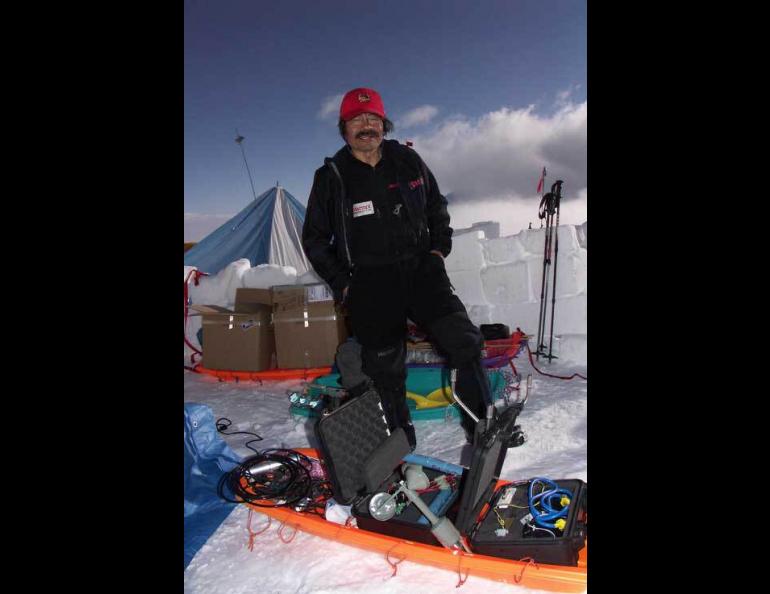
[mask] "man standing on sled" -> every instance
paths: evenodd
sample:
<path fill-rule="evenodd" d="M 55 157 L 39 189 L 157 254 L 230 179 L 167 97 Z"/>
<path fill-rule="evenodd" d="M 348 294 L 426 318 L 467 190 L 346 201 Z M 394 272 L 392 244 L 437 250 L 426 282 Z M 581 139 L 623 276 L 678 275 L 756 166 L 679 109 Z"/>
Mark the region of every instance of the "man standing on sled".
<path fill-rule="evenodd" d="M 355 337 L 361 346 L 362 369 L 378 391 L 391 429 L 403 427 L 413 450 L 417 443 L 406 400 L 406 317 L 418 324 L 448 357 L 450 366 L 458 369 L 456 391 L 477 417 L 484 418 L 485 402 L 491 402 L 490 385 L 480 361 L 484 337 L 468 317 L 466 309 L 452 290 L 443 259 L 450 253 L 452 230 L 446 202 L 431 171 L 412 148 L 384 138 L 394 127 L 387 118 L 381 96 L 369 87 L 349 90 L 341 102 L 338 126 L 345 145 L 316 172 L 307 207 L 302 236 L 304 250 L 315 270 L 332 288 L 335 300 L 347 308 Z M 463 411 L 462 425 L 472 442 L 474 421 Z"/>

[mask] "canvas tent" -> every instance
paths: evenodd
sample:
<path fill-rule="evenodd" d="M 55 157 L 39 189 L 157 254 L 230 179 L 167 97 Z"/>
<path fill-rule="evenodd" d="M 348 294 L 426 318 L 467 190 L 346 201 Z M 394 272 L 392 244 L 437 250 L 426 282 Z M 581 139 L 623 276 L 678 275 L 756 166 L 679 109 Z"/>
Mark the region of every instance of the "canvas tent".
<path fill-rule="evenodd" d="M 301 246 L 301 233 L 306 208 L 278 184 L 259 196 L 240 212 L 204 238 L 184 254 L 184 266 L 194 266 L 204 273 L 215 274 L 231 263 L 242 258 L 249 258 L 252 267 L 266 263 L 294 267 L 299 275 L 312 269 Z"/>

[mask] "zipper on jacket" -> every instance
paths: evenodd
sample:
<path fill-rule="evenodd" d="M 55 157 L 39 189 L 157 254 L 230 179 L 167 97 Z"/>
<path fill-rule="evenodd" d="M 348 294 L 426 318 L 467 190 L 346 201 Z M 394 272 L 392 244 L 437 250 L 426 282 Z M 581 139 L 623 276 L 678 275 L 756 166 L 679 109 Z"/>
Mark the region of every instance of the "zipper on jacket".
<path fill-rule="evenodd" d="M 397 173 L 397 180 L 399 184 L 399 189 L 409 223 L 409 225 L 415 233 L 418 244 L 422 236 L 423 226 L 422 217 L 415 214 L 411 207 L 410 198 L 410 191 L 407 189 L 409 184 L 401 179 L 403 179 L 400 173 Z M 426 197 L 426 205 L 427 203 L 427 195 Z"/>
<path fill-rule="evenodd" d="M 342 178 L 336 165 L 332 159 L 328 159 L 327 164 L 330 165 L 337 177 L 340 183 L 341 189 L 342 222 L 343 230 L 343 239 L 346 253 L 350 268 L 353 268 L 352 260 L 348 245 L 346 225 L 346 216 L 347 218 L 345 203 L 345 187 Z"/>

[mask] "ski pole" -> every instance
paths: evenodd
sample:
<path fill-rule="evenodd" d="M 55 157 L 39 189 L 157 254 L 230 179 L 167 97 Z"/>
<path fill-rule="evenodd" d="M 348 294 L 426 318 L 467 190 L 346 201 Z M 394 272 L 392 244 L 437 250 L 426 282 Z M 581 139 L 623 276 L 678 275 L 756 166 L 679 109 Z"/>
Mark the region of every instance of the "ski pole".
<path fill-rule="evenodd" d="M 556 282 L 558 254 L 558 231 L 560 207 L 561 191 L 562 180 L 557 180 L 552 187 L 552 193 L 554 197 L 554 203 L 556 215 L 556 230 L 555 249 L 553 267 L 553 286 L 552 303 L 551 320 L 549 344 L 549 352 L 548 356 L 550 364 L 553 357 L 552 355 L 553 335 L 555 314 Z"/>
<path fill-rule="evenodd" d="M 538 347 L 536 350 L 536 357 L 539 359 L 540 344 L 542 343 L 542 334 L 541 327 L 543 323 L 543 307 L 547 269 L 547 236 L 545 231 L 544 233 L 545 242 L 544 240 L 543 264 L 540 298 L 538 323 L 537 332 Z"/>
<path fill-rule="evenodd" d="M 538 322 L 538 329 L 537 338 L 539 343 L 543 343 L 541 339 L 542 335 L 540 328 L 543 322 L 543 306 L 544 292 L 546 280 L 546 265 L 547 261 L 546 254 L 547 244 L 546 246 L 547 237 L 544 242 L 543 274 L 541 282 L 540 304 Z M 538 186 L 538 191 L 542 187 L 541 201 L 538 215 L 541 220 L 541 229 L 542 227 L 542 220 L 544 217 L 543 204 L 545 200 L 545 188 L 546 168 L 543 167 L 540 183 Z M 539 354 L 540 350 L 539 345 L 536 351 L 536 355 L 539 361 Z"/>
<path fill-rule="evenodd" d="M 547 214 L 545 220 L 546 253 L 545 287 L 545 295 L 543 299 L 543 326 L 538 337 L 540 344 L 537 350 L 543 355 L 545 355 L 545 334 L 546 324 L 548 320 L 548 287 L 551 281 L 551 243 L 553 240 L 553 236 L 551 233 L 551 227 L 552 223 L 550 214 Z"/>
<path fill-rule="evenodd" d="M 552 193 L 548 193 L 543 198 L 541 202 L 539 216 L 546 219 L 544 249 L 544 256 L 543 279 L 541 287 L 541 297 L 540 312 L 538 324 L 538 346 L 536 354 L 539 361 L 539 354 L 545 355 L 544 335 L 547 323 L 548 282 L 550 274 L 551 255 L 553 235 L 552 223 L 553 221 Z"/>

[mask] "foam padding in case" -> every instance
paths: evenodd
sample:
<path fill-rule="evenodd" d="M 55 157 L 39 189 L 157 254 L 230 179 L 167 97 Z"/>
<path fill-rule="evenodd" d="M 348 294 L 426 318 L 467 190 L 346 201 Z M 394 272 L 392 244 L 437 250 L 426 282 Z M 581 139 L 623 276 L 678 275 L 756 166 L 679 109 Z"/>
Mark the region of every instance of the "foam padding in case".
<path fill-rule="evenodd" d="M 401 462 L 406 455 L 411 451 L 409 443 L 403 428 L 397 427 L 392 433 L 366 460 L 363 469 L 363 476 L 367 493 L 375 492 Z"/>

